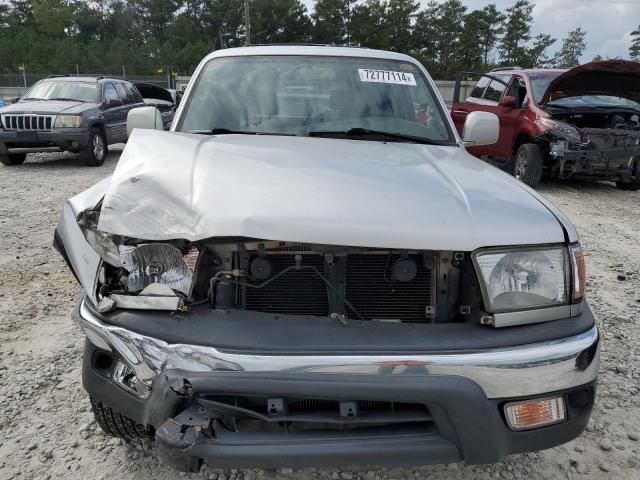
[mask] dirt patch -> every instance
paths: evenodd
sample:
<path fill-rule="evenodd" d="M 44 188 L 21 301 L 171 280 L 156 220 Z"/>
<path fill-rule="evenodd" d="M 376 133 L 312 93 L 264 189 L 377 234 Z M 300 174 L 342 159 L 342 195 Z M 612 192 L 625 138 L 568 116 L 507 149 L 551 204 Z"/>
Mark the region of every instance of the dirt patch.
<path fill-rule="evenodd" d="M 87 168 L 73 155 L 30 155 L 24 165 L 13 167 L 0 166 L 0 413 L 0 478 L 5 479 L 173 479 L 179 475 L 169 467 L 158 463 L 152 443 L 126 445 L 103 434 L 95 423 L 81 381 L 82 336 L 70 319 L 71 310 L 81 290 L 51 244 L 64 201 L 110 174 L 122 150 L 115 146 L 103 167 Z M 596 315 L 603 335 L 602 365 L 595 411 L 587 433 L 569 444 L 543 452 L 513 456 L 497 464 L 485 466 L 450 465 L 392 469 L 333 469 L 221 471 L 207 468 L 192 477 L 226 480 L 273 478 L 332 479 L 540 479 L 576 478 L 629 480 L 640 478 L 640 265 L 640 192 L 621 192 L 608 183 L 543 183 L 541 191 L 568 214 L 579 230 L 587 257 L 589 302 Z"/>

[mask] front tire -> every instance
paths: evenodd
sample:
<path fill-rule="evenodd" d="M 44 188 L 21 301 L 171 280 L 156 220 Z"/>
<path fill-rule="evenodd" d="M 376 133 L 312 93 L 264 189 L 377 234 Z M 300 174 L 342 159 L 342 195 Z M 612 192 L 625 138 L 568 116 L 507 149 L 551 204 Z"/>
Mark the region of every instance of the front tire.
<path fill-rule="evenodd" d="M 26 160 L 26 153 L 18 153 L 12 154 L 8 154 L 0 154 L 0 163 L 9 166 L 13 166 L 21 164 Z"/>
<path fill-rule="evenodd" d="M 94 126 L 90 131 L 89 139 L 87 147 L 86 147 L 80 151 L 80 157 L 86 166 L 99 166 L 103 164 L 106 158 L 108 151 L 106 139 L 103 132 Z"/>
<path fill-rule="evenodd" d="M 640 159 L 636 158 L 634 162 L 634 167 L 632 172 L 633 178 L 632 180 L 624 182 L 625 181 L 616 181 L 616 187 L 622 190 L 636 191 L 640 190 Z"/>
<path fill-rule="evenodd" d="M 529 143 L 521 145 L 516 152 L 513 168 L 513 175 L 529 186 L 535 188 L 540 182 L 542 176 L 543 166 L 543 153 L 538 145 Z"/>
<path fill-rule="evenodd" d="M 137 440 L 146 438 L 150 438 L 154 436 L 152 429 L 138 423 L 132 419 L 123 415 L 105 404 L 91 397 L 90 398 L 91 405 L 95 419 L 98 424 L 105 433 L 111 436 L 123 439 L 126 441 Z"/>

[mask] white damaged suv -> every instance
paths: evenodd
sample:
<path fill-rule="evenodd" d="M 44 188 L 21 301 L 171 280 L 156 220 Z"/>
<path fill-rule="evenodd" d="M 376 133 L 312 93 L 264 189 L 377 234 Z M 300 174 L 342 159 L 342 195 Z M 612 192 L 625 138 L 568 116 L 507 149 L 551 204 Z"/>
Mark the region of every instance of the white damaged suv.
<path fill-rule="evenodd" d="M 264 46 L 220 50 L 206 56 L 195 72 L 169 132 L 163 132 L 159 113 L 151 106 L 132 110 L 127 121 L 132 134 L 113 175 L 68 201 L 53 241 L 86 292 L 73 317 L 87 337 L 82 378 L 99 425 L 109 434 L 127 439 L 154 436 L 162 460 L 184 471 L 197 471 L 204 462 L 216 468 L 244 468 L 494 462 L 511 453 L 544 449 L 575 439 L 586 426 L 593 406 L 599 362 L 599 334 L 584 298 L 585 272 L 578 236 L 568 219 L 544 198 L 509 175 L 469 155 L 464 147 L 497 141 L 498 118 L 486 112 L 469 113 L 461 139 L 428 72 L 413 58 L 396 53 L 341 47 Z"/>

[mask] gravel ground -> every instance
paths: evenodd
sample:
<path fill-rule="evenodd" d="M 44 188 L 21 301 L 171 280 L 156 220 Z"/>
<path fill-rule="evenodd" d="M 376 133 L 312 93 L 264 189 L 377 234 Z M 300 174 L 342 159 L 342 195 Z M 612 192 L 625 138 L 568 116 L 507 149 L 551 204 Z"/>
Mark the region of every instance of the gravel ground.
<path fill-rule="evenodd" d="M 81 386 L 81 358 L 83 341 L 69 314 L 81 290 L 51 245 L 64 200 L 111 173 L 122 149 L 115 146 L 103 167 L 86 168 L 71 154 L 30 155 L 26 163 L 18 167 L 0 166 L 0 393 L 0 479 L 108 479 L 171 479 L 179 475 L 155 458 L 153 444 L 125 444 L 102 434 L 93 420 L 87 396 Z M 538 479 L 577 478 L 600 479 L 640 479 L 640 350 L 640 207 L 640 192 L 623 192 L 606 183 L 545 183 L 540 190 L 565 211 L 581 233 L 589 273 L 588 298 L 598 320 L 604 340 L 598 397 L 592 420 L 585 434 L 567 445 L 537 453 L 513 456 L 497 464 L 486 466 L 447 465 L 396 469 L 321 469 L 266 471 L 222 471 L 207 469 L 191 477 L 223 480 L 273 478 L 332 479 Z"/>

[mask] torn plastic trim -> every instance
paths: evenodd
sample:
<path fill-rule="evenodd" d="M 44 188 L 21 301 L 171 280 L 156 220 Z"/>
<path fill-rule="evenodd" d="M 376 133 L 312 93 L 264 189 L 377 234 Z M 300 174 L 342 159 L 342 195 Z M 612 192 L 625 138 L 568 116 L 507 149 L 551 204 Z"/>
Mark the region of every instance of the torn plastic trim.
<path fill-rule="evenodd" d="M 131 295 L 113 294 L 103 297 L 96 307 L 99 312 L 104 313 L 116 308 L 150 310 L 167 310 L 169 311 L 180 310 L 184 308 L 184 303 L 182 298 L 174 294 L 173 290 L 167 285 L 157 283 L 153 283 L 144 288 L 139 295 Z"/>

